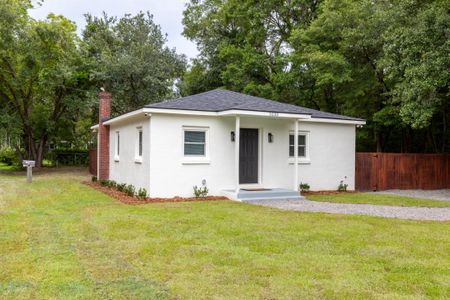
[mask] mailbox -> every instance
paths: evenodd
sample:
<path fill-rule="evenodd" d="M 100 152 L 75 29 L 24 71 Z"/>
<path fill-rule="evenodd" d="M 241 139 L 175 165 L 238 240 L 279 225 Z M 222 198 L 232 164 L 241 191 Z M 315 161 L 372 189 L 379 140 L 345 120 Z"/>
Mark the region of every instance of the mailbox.
<path fill-rule="evenodd" d="M 23 160 L 23 167 L 35 167 L 35 161 L 29 160 Z"/>
<path fill-rule="evenodd" d="M 23 163 L 23 167 L 26 167 L 27 169 L 27 182 L 30 183 L 32 182 L 32 168 L 35 167 L 35 161 L 29 160 L 23 160 L 22 163 Z"/>

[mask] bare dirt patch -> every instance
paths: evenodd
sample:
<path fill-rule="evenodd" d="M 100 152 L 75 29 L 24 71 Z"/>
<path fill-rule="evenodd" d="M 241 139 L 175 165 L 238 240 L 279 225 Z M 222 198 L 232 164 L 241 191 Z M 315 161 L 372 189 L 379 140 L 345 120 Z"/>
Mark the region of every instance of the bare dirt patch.
<path fill-rule="evenodd" d="M 112 197 L 127 205 L 136 205 L 152 203 L 171 202 L 191 202 L 198 201 L 196 202 L 205 201 L 212 201 L 229 200 L 228 198 L 221 196 L 211 196 L 199 198 L 192 197 L 190 198 L 179 197 L 169 198 L 149 198 L 141 199 L 134 197 L 128 196 L 128 195 L 113 188 L 103 186 L 98 183 L 84 181 L 82 183 L 91 187 Z"/>
<path fill-rule="evenodd" d="M 72 176 L 70 175 L 81 176 L 89 176 L 87 167 L 62 166 L 60 167 L 47 167 L 33 168 L 32 170 L 33 176 L 46 176 L 61 175 L 65 176 L 67 175 Z M 22 176 L 26 178 L 26 168 L 22 168 L 18 170 L 4 171 L 0 170 L 0 175 L 18 176 Z"/>

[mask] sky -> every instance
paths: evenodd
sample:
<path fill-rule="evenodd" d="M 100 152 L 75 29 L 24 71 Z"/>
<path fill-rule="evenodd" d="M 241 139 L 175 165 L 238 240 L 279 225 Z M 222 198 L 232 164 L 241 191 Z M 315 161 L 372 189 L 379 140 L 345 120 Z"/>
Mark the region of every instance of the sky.
<path fill-rule="evenodd" d="M 194 58 L 198 53 L 196 45 L 182 36 L 183 27 L 182 22 L 182 13 L 188 1 L 178 0 L 117 0 L 45 0 L 41 6 L 35 5 L 34 9 L 30 10 L 30 15 L 36 19 L 43 19 L 50 13 L 60 14 L 73 21 L 77 24 L 78 33 L 80 34 L 85 25 L 84 14 L 89 13 L 96 16 L 100 16 L 104 10 L 110 16 L 122 16 L 127 13 L 134 15 L 140 11 L 149 11 L 154 17 L 154 22 L 160 25 L 162 32 L 167 34 L 167 45 L 171 48 L 176 48 L 177 53 L 184 54 L 189 58 Z"/>

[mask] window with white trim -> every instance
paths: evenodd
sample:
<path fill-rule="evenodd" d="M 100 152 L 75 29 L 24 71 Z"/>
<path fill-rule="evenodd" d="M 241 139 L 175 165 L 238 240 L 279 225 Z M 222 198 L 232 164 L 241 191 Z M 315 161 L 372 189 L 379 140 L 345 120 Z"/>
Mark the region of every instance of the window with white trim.
<path fill-rule="evenodd" d="M 118 130 L 116 133 L 116 141 L 115 154 L 115 158 L 118 159 L 120 154 L 120 133 Z"/>
<path fill-rule="evenodd" d="M 206 137 L 207 129 L 203 129 L 186 128 L 184 131 L 184 156 L 193 157 L 206 157 Z"/>
<path fill-rule="evenodd" d="M 304 132 L 299 132 L 298 135 L 298 150 L 297 148 L 298 153 L 298 157 L 303 158 L 307 158 L 308 156 L 308 133 Z M 289 157 L 294 157 L 294 146 L 295 148 L 294 134 L 292 131 L 289 135 Z"/>
<path fill-rule="evenodd" d="M 142 127 L 137 127 L 137 133 L 136 150 L 136 158 L 138 159 L 142 159 L 143 147 L 143 132 Z"/>

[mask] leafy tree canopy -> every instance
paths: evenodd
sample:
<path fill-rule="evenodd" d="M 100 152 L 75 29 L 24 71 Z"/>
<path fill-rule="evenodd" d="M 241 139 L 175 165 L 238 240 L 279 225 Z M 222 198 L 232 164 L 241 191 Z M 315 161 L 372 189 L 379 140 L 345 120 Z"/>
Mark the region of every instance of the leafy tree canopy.
<path fill-rule="evenodd" d="M 358 149 L 363 150 L 406 151 L 444 151 L 450 146 L 447 130 L 449 123 L 449 31 L 449 1 L 392 0 L 382 1 L 360 0 L 289 1 L 283 0 L 261 1 L 243 0 L 192 0 L 184 12 L 185 35 L 197 43 L 201 52 L 200 57 L 194 61 L 190 70 L 184 74 L 180 88 L 183 94 L 187 94 L 222 86 L 230 89 L 332 112 L 367 118 L 368 123 L 358 134 Z"/>
<path fill-rule="evenodd" d="M 97 87 L 103 87 L 113 94 L 113 113 L 118 114 L 126 112 L 173 95 L 175 82 L 185 69 L 186 59 L 184 55 L 178 55 L 174 50 L 165 46 L 166 38 L 161 32 L 160 26 L 154 23 L 152 15 L 142 12 L 134 16 L 126 15 L 121 18 L 110 17 L 105 14 L 101 17 L 97 17 L 87 14 L 86 18 L 87 24 L 83 33 L 84 49 L 84 56 L 91 62 L 93 71 L 93 79 Z"/>
<path fill-rule="evenodd" d="M 0 2 L 0 133 L 3 140 L 14 141 L 17 154 L 21 159 L 26 158 L 36 160 L 38 166 L 40 166 L 50 143 L 57 143 L 64 140 L 76 146 L 85 146 L 92 138 L 89 128 L 96 119 L 97 105 L 97 94 L 100 87 L 104 87 L 114 94 L 113 109 L 114 113 L 122 113 L 174 94 L 174 84 L 184 70 L 186 62 L 184 56 L 165 46 L 166 38 L 161 32 L 160 27 L 154 23 L 151 15 L 142 13 L 135 16 L 126 15 L 122 18 L 86 16 L 87 24 L 81 40 L 77 35 L 74 23 L 62 16 L 51 14 L 44 20 L 34 20 L 27 14 L 32 5 L 30 0 L 5 0 Z"/>
<path fill-rule="evenodd" d="M 25 149 L 25 153 L 16 145 L 17 152 L 22 156 L 36 160 L 39 167 L 45 152 L 47 143 L 58 136 L 65 128 L 69 128 L 84 111 L 86 102 L 85 93 L 81 90 L 87 78 L 78 50 L 79 40 L 76 36 L 75 25 L 64 17 L 51 14 L 44 20 L 40 21 L 33 20 L 28 16 L 27 11 L 31 6 L 29 1 L 13 0 L 4 0 L 0 6 L 0 93 L 1 113 L 5 115 L 14 116 L 11 121 L 1 123 L 12 132 L 17 132 L 21 137 Z"/>

